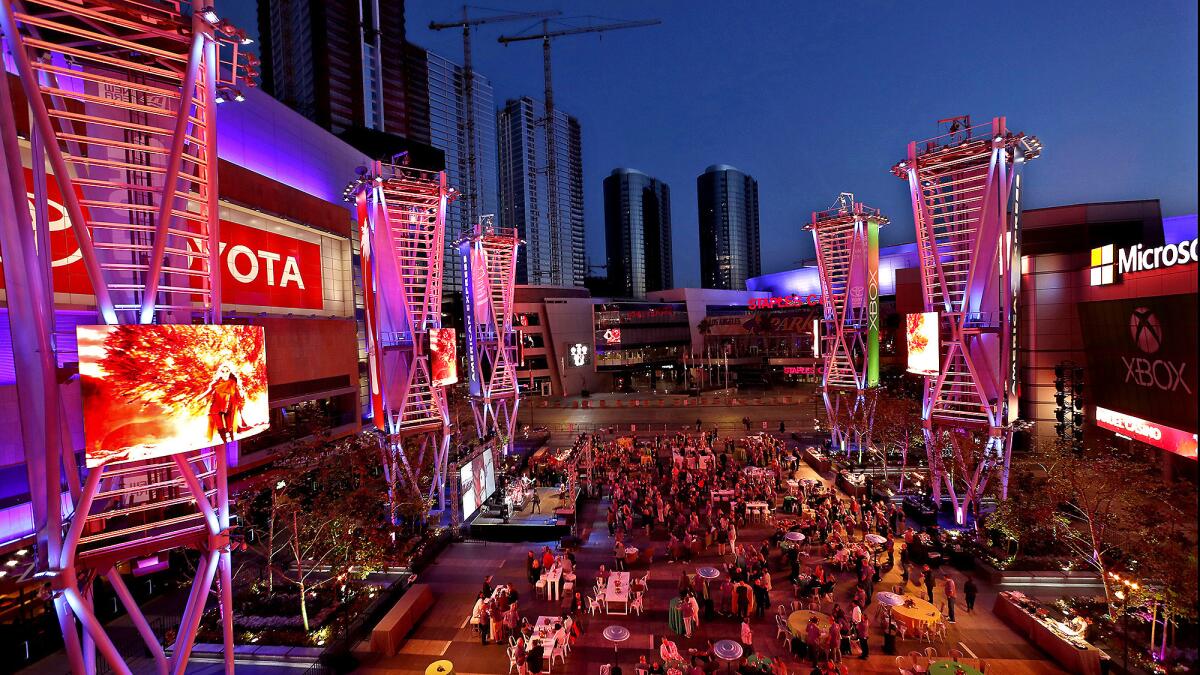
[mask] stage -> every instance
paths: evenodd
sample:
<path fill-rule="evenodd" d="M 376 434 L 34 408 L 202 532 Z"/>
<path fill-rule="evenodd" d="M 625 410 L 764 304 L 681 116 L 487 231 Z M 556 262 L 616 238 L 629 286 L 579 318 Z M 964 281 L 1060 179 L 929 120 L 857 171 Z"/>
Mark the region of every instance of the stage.
<path fill-rule="evenodd" d="M 477 516 L 468 522 L 471 538 L 498 542 L 553 541 L 571 534 L 575 516 L 575 503 L 578 497 L 578 490 L 574 498 L 559 498 L 560 489 L 555 487 L 535 488 L 540 498 L 540 508 L 536 511 L 532 501 L 513 513 L 506 522 L 490 509 L 482 508 Z"/>

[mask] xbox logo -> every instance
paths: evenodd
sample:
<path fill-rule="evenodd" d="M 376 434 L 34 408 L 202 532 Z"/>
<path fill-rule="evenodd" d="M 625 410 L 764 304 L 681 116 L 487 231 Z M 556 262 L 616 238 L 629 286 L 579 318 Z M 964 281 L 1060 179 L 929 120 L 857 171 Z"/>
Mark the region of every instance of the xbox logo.
<path fill-rule="evenodd" d="M 1155 314 L 1146 307 L 1137 307 L 1131 315 L 1129 325 L 1133 341 L 1142 352 L 1149 354 L 1153 354 L 1161 347 L 1162 333 L 1160 324 Z"/>

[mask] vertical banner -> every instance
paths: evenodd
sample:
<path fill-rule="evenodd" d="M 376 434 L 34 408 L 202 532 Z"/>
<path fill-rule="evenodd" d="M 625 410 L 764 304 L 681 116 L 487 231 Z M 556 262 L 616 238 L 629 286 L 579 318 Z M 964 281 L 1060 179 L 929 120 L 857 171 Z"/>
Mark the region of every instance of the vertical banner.
<path fill-rule="evenodd" d="M 469 389 L 471 396 L 482 396 L 483 391 L 477 362 L 479 357 L 477 352 L 476 337 L 477 312 L 475 307 L 476 285 L 477 280 L 473 272 L 473 246 L 471 240 L 464 240 L 459 245 L 459 256 L 462 262 L 463 278 L 464 325 Z"/>
<path fill-rule="evenodd" d="M 870 219 L 867 223 L 867 266 L 868 288 L 868 318 L 866 383 L 868 387 L 878 386 L 879 380 L 879 230 L 880 224 L 878 220 Z"/>
<path fill-rule="evenodd" d="M 907 369 L 910 373 L 927 376 L 938 376 L 940 368 L 939 318 L 937 312 L 927 312 L 906 315 Z"/>

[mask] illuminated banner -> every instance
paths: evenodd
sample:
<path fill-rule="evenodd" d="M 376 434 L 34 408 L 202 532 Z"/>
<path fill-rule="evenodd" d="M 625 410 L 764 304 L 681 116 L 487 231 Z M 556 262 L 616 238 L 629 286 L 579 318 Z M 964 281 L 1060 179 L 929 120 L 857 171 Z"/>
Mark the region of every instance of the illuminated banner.
<path fill-rule="evenodd" d="M 463 518 L 469 518 L 488 499 L 495 490 L 495 475 L 491 452 L 486 449 L 473 457 L 469 463 L 463 465 L 459 471 L 459 477 L 461 489 L 461 502 Z"/>
<path fill-rule="evenodd" d="M 222 275 L 222 302 L 231 304 L 319 310 L 323 308 L 321 249 L 319 244 L 221 219 L 220 267 Z M 192 269 L 201 269 L 202 261 L 196 257 L 191 264 Z M 189 249 L 200 252 L 196 242 L 189 240 Z M 193 278 L 195 288 L 204 282 L 200 279 Z"/>
<path fill-rule="evenodd" d="M 60 186 L 52 174 L 47 174 L 47 211 L 52 259 L 52 283 L 56 292 L 84 295 L 93 295 L 92 287 L 85 270 L 69 216 L 64 205 Z M 26 166 L 24 170 L 31 220 L 36 218 L 34 195 L 32 187 L 34 182 L 32 170 Z M 5 282 L 0 264 L 0 288 L 5 288 Z M 85 218 L 91 218 L 87 207 L 81 205 Z M 83 199 L 82 192 L 76 187 L 75 192 L 79 199 Z"/>
<path fill-rule="evenodd" d="M 476 317 L 479 310 L 476 300 L 479 294 L 485 293 L 476 287 L 476 279 L 482 279 L 487 277 L 477 277 L 471 272 L 475 254 L 473 244 L 469 240 L 459 243 L 459 256 L 462 262 L 464 303 L 468 303 L 472 309 L 464 312 L 465 346 L 466 350 L 469 392 L 473 396 L 482 396 L 483 388 L 477 363 L 480 357 L 475 343 L 476 327 Z M 521 316 L 521 325 L 527 325 L 525 317 Z"/>
<path fill-rule="evenodd" d="M 768 298 L 757 298 L 751 299 L 748 303 L 748 308 L 752 310 L 770 309 L 788 307 L 795 307 L 815 305 L 821 305 L 821 296 L 816 294 L 804 296 L 795 294 L 787 296 L 776 296 Z"/>
<path fill-rule="evenodd" d="M 879 384 L 879 234 L 880 224 L 878 220 L 871 219 L 866 222 L 867 236 L 867 283 L 868 287 L 867 308 L 868 329 L 866 342 L 867 348 L 866 383 L 869 388 Z"/>
<path fill-rule="evenodd" d="M 87 467 L 95 467 L 109 462 L 141 460 L 202 448 L 251 436 L 269 428 L 265 345 L 263 327 L 238 325 L 121 325 L 117 326 L 77 326 L 77 333 Z"/>
<path fill-rule="evenodd" d="M 454 328 L 434 328 L 429 331 L 430 341 L 430 357 L 432 385 L 436 387 L 450 385 L 458 382 L 456 350 L 456 334 Z"/>
<path fill-rule="evenodd" d="M 621 328 L 609 328 L 598 331 L 596 336 L 597 342 L 602 342 L 607 345 L 621 345 Z"/>
<path fill-rule="evenodd" d="M 782 369 L 785 375 L 819 375 L 823 370 L 822 366 L 786 366 Z"/>
<path fill-rule="evenodd" d="M 940 351 L 938 317 L 936 311 L 906 315 L 906 333 L 908 353 L 907 360 L 907 371 L 918 375 L 934 376 L 938 374 L 940 369 Z"/>
<path fill-rule="evenodd" d="M 221 224 L 220 265 L 222 273 L 222 303 L 296 309 L 323 309 L 321 246 L 312 242 L 222 219 Z M 55 292 L 91 296 L 93 292 L 62 196 L 60 187 L 53 174 L 47 174 L 48 227 L 51 241 L 53 286 Z M 24 168 L 31 216 L 35 218 L 32 169 Z M 200 243 L 190 238 L 186 240 L 187 250 L 201 254 Z M 202 288 L 207 281 L 197 277 L 189 277 L 191 288 Z M 189 260 L 190 269 L 202 269 L 202 260 L 198 257 Z M 86 205 L 81 205 L 85 218 L 92 218 Z M 79 199 L 84 199 L 83 193 L 76 187 L 75 191 Z M 4 278 L 0 272 L 0 288 L 4 288 Z"/>
<path fill-rule="evenodd" d="M 1176 428 L 1196 430 L 1197 426 L 1197 307 L 1195 294 L 1176 295 L 1081 303 L 1078 308 L 1087 355 L 1088 395 L 1096 405 Z"/>
<path fill-rule="evenodd" d="M 1140 418 L 1097 406 L 1096 411 L 1096 423 L 1099 427 L 1110 430 L 1127 437 L 1191 459 L 1197 459 L 1197 434 L 1154 423 Z"/>

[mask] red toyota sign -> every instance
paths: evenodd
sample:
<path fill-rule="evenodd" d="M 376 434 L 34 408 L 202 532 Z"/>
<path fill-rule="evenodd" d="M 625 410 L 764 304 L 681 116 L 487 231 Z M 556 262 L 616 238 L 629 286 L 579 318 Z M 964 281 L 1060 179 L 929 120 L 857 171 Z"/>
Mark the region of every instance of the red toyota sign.
<path fill-rule="evenodd" d="M 220 261 L 223 303 L 278 308 L 319 310 L 323 308 L 321 249 L 319 244 L 221 219 Z M 47 175 L 48 218 L 51 246 L 54 292 L 91 296 L 93 292 L 61 193 L 60 186 L 53 175 Z M 26 185 L 33 186 L 32 169 L 25 168 Z M 188 241 L 188 249 L 200 253 L 200 247 L 196 242 Z M 191 260 L 192 269 L 200 268 L 200 258 Z M 200 287 L 204 281 L 193 277 L 193 287 Z M 34 208 L 31 186 L 29 197 L 31 214 Z M 0 272 L 0 288 L 4 288 L 4 278 Z M 82 200 L 83 194 L 76 187 L 76 193 Z M 84 206 L 85 219 L 90 217 Z"/>
<path fill-rule="evenodd" d="M 231 304 L 319 310 L 323 308 L 321 257 L 321 245 L 280 234 L 221 220 L 220 266 L 222 275 L 222 303 Z M 199 267 L 200 262 L 197 258 L 192 267 Z"/>

